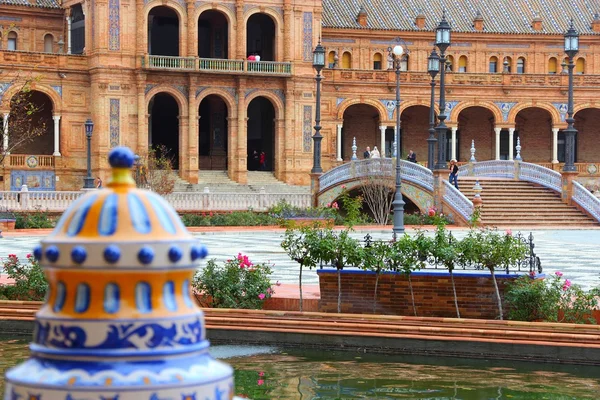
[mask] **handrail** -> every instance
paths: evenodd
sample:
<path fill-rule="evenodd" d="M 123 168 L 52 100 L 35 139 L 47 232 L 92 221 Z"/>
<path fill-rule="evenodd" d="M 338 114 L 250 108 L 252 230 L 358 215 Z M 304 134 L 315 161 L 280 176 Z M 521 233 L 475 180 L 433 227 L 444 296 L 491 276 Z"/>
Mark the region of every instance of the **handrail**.
<path fill-rule="evenodd" d="M 479 177 L 479 176 L 492 177 L 497 177 L 513 179 L 515 175 L 515 162 L 506 160 L 492 160 L 488 161 L 483 161 L 470 164 L 468 163 L 459 167 L 458 177 L 472 176 Z"/>
<path fill-rule="evenodd" d="M 572 199 L 599 222 L 600 222 L 600 200 L 589 191 L 582 185 L 578 181 L 573 181 L 573 192 Z"/>
<path fill-rule="evenodd" d="M 142 66 L 147 68 L 158 69 L 170 69 L 189 70 L 219 72 L 238 73 L 264 74 L 273 75 L 291 75 L 292 71 L 292 62 L 262 61 L 254 61 L 230 59 L 189 57 L 185 57 L 154 55 L 144 55 L 142 58 Z"/>
<path fill-rule="evenodd" d="M 443 199 L 468 222 L 472 214 L 474 209 L 473 204 L 468 198 L 457 189 L 448 181 L 444 179 L 444 194 Z"/>
<path fill-rule="evenodd" d="M 560 173 L 536 164 L 521 162 L 519 170 L 518 179 L 526 181 L 533 182 L 554 190 L 558 192 L 562 192 L 562 177 Z"/>

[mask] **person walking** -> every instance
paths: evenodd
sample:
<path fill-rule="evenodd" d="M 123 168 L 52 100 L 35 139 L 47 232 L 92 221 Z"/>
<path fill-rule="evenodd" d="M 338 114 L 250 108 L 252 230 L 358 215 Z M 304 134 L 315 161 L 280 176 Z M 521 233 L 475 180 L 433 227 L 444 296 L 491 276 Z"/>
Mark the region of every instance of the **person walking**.
<path fill-rule="evenodd" d="M 264 151 L 260 153 L 260 170 L 262 171 L 266 171 L 266 156 L 264 152 Z"/>
<path fill-rule="evenodd" d="M 450 163 L 449 169 L 450 171 L 449 180 L 450 184 L 454 184 L 455 188 L 459 190 L 457 178 L 458 176 L 458 170 L 457 161 L 453 158 Z"/>
<path fill-rule="evenodd" d="M 414 163 L 417 163 L 416 157 L 416 153 L 413 152 L 413 150 L 410 150 L 408 156 L 407 155 L 407 160 Z"/>
<path fill-rule="evenodd" d="M 97 177 L 97 181 L 96 186 L 97 189 L 101 189 L 102 187 L 103 182 L 102 181 L 100 177 Z"/>
<path fill-rule="evenodd" d="M 255 149 L 252 154 L 252 164 L 251 166 L 252 170 L 258 170 L 260 167 L 259 154 Z"/>
<path fill-rule="evenodd" d="M 371 147 L 367 146 L 365 152 L 363 153 L 363 157 L 366 159 L 371 158 L 371 153 L 370 148 Z"/>

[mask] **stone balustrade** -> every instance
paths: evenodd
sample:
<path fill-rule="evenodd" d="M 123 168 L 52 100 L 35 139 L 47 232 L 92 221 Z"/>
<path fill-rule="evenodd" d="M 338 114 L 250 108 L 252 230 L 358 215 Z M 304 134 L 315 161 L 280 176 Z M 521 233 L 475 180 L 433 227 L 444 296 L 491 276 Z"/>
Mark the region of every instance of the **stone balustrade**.
<path fill-rule="evenodd" d="M 150 55 L 142 56 L 142 67 L 149 69 L 161 69 L 202 71 L 214 73 L 241 74 L 271 75 L 286 76 L 291 76 L 292 70 L 292 64 L 288 62 L 260 61 L 237 60 L 209 58 L 181 57 Z"/>
<path fill-rule="evenodd" d="M 34 68 L 38 70 L 52 69 L 64 71 L 75 70 L 88 70 L 88 59 L 83 55 L 78 55 L 59 53 L 48 53 L 13 50 L 4 50 L 0 49 L 0 62 L 5 67 L 14 66 Z"/>

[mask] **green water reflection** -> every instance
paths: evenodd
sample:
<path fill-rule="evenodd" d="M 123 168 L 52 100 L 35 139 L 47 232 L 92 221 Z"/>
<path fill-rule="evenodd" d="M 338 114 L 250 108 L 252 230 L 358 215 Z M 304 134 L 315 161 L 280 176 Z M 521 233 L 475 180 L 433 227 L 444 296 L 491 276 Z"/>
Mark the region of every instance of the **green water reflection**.
<path fill-rule="evenodd" d="M 600 398 L 600 368 L 596 367 L 541 364 L 519 362 L 472 360 L 448 358 L 384 356 L 343 352 L 270 349 L 270 352 L 229 358 L 225 360 L 236 368 L 236 391 L 238 395 L 256 400 L 267 399 L 424 399 L 436 400 L 449 399 L 473 400 L 506 399 L 541 400 L 594 399 Z M 27 342 L 22 340 L 1 340 L 0 345 L 0 396 L 3 392 L 2 377 L 6 369 L 28 357 Z M 232 348 L 244 350 L 242 346 Z"/>

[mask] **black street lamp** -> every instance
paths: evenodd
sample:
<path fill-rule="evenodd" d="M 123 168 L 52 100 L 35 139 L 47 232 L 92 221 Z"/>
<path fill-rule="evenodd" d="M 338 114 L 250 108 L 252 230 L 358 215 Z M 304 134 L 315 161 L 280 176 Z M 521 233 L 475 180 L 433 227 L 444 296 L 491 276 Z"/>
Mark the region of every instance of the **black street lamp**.
<path fill-rule="evenodd" d="M 396 145 L 396 171 L 395 194 L 392 204 L 394 212 L 393 221 L 393 231 L 394 235 L 404 233 L 404 207 L 405 203 L 403 200 L 401 190 L 401 153 L 400 130 L 401 126 L 400 109 L 400 76 L 401 62 L 405 49 L 400 43 L 403 43 L 399 37 L 393 46 L 388 47 L 389 58 L 392 57 L 396 76 L 396 99 L 395 103 L 396 113 L 396 135 L 395 139 Z"/>
<path fill-rule="evenodd" d="M 435 137 L 435 114 L 434 110 L 435 98 L 435 78 L 440 70 L 440 59 L 434 47 L 428 59 L 428 72 L 431 77 L 431 81 L 430 86 L 431 86 L 430 109 L 430 119 L 429 136 L 427 140 L 428 144 L 428 162 L 427 167 L 433 171 L 435 163 L 435 145 L 437 141 Z"/>
<path fill-rule="evenodd" d="M 575 138 L 577 131 L 574 127 L 574 123 L 575 121 L 573 117 L 574 112 L 573 95 L 573 74 L 574 64 L 573 60 L 579 49 L 579 33 L 575 30 L 573 20 L 571 19 L 570 27 L 564 36 L 564 50 L 568 57 L 568 71 L 569 75 L 568 86 L 568 106 L 566 122 L 568 123 L 568 127 L 563 131 L 565 136 L 565 164 L 563 168 L 563 172 L 576 172 L 576 168 L 574 163 L 575 147 Z"/>
<path fill-rule="evenodd" d="M 317 73 L 315 80 L 316 80 L 316 104 L 315 127 L 314 125 L 315 132 L 313 139 L 314 143 L 313 156 L 313 167 L 310 173 L 322 173 L 323 171 L 321 167 L 321 142 L 323 137 L 320 133 L 321 128 L 320 124 L 321 114 L 321 98 L 320 87 L 322 78 L 321 71 L 325 65 L 325 49 L 321 44 L 320 39 L 317 45 L 313 52 L 313 67 Z"/>
<path fill-rule="evenodd" d="M 444 121 L 446 119 L 445 110 L 445 68 L 441 68 L 440 75 L 440 89 L 439 112 L 438 118 L 440 122 L 436 128 L 438 135 L 438 159 L 434 169 L 441 169 L 445 170 L 447 168 L 446 161 L 446 145 L 447 147 L 446 139 L 447 127 Z M 444 9 L 442 19 L 436 29 L 436 39 L 435 44 L 439 49 L 440 53 L 440 57 L 439 61 L 442 65 L 446 65 L 446 58 L 445 51 L 450 46 L 451 42 L 450 38 L 451 28 L 446 18 Z"/>
<path fill-rule="evenodd" d="M 84 179 L 84 189 L 94 189 L 94 179 L 91 174 L 91 142 L 94 124 L 92 120 L 88 118 L 85 123 L 85 130 L 87 141 L 87 175 Z"/>

